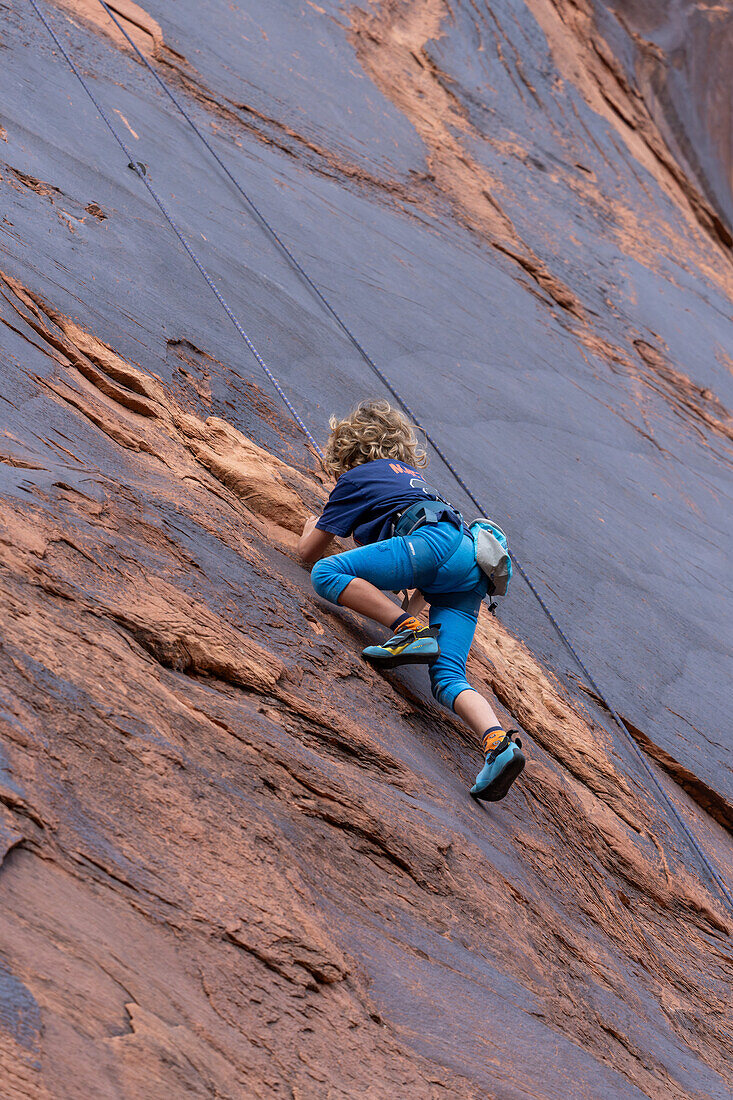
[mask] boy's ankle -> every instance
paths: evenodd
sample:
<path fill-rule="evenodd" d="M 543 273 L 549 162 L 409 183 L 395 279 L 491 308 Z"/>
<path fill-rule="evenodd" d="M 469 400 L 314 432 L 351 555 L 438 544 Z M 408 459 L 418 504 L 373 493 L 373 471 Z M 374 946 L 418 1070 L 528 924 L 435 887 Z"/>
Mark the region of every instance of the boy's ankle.
<path fill-rule="evenodd" d="M 506 731 L 499 725 L 488 728 L 483 735 L 482 740 L 484 754 L 488 755 L 492 751 L 499 746 L 506 736 Z"/>

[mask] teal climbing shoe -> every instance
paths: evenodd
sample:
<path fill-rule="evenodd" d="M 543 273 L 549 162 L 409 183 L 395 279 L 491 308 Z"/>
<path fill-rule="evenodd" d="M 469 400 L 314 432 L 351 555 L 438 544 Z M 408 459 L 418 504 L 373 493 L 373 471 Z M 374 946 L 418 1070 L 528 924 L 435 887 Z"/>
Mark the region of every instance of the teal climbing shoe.
<path fill-rule="evenodd" d="M 513 742 L 511 735 L 517 730 L 510 730 L 497 747 L 486 755 L 484 767 L 478 775 L 470 793 L 473 798 L 489 801 L 498 801 L 505 797 L 514 781 L 525 767 L 525 758 L 521 750 L 521 741 L 518 737 Z"/>
<path fill-rule="evenodd" d="M 418 630 L 399 631 L 381 645 L 368 646 L 362 652 L 363 657 L 380 668 L 391 668 L 408 664 L 423 664 L 432 665 L 441 654 L 437 639 L 439 627 L 424 627 Z"/>

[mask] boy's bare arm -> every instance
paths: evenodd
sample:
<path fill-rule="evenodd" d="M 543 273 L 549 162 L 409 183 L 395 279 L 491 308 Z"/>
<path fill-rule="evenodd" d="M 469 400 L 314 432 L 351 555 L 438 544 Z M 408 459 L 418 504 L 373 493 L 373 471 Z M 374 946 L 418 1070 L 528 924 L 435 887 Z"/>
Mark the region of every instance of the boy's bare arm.
<path fill-rule="evenodd" d="M 316 527 L 319 517 L 311 516 L 306 522 L 298 546 L 298 553 L 305 564 L 313 564 L 323 556 L 333 541 L 334 537 L 331 533 L 321 530 Z"/>

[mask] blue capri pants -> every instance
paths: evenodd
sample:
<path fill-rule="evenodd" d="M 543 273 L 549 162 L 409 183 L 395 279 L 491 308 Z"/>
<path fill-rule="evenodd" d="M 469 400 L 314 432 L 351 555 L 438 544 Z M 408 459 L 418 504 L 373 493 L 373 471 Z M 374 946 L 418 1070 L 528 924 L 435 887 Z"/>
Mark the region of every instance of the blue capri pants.
<path fill-rule="evenodd" d="M 347 585 L 356 577 L 366 580 L 383 591 L 396 591 L 409 588 L 418 588 L 430 603 L 429 621 L 431 626 L 440 626 L 439 640 L 441 655 L 430 668 L 431 691 L 439 703 L 452 710 L 456 696 L 471 687 L 466 678 L 466 662 L 475 631 L 480 604 L 487 591 L 486 578 L 476 564 L 473 538 L 447 521 L 422 527 L 410 536 L 392 538 L 322 559 L 314 566 L 311 576 L 313 586 L 318 595 L 336 604 Z"/>

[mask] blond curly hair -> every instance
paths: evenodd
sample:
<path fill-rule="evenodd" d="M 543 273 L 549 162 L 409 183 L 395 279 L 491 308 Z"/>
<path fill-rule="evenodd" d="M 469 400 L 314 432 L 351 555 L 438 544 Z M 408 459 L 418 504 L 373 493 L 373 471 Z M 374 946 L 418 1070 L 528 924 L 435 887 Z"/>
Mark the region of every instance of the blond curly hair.
<path fill-rule="evenodd" d="M 332 415 L 329 421 L 331 432 L 324 451 L 324 463 L 327 471 L 336 478 L 354 467 L 376 459 L 394 459 L 414 467 L 425 467 L 428 462 L 427 454 L 420 445 L 412 426 L 403 414 L 391 406 L 387 400 L 362 401 L 347 417 L 340 419 Z"/>

